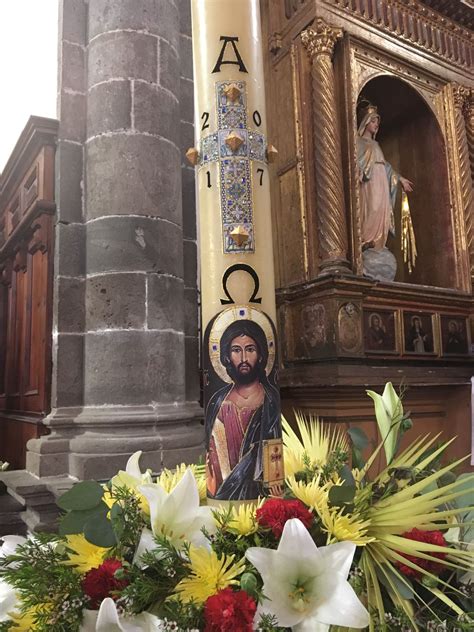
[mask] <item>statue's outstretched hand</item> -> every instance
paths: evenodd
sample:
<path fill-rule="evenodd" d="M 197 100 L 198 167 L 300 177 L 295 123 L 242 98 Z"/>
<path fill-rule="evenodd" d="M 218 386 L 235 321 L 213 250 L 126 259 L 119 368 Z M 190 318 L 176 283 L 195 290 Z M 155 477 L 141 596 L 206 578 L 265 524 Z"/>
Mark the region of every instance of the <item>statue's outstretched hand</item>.
<path fill-rule="evenodd" d="M 401 185 L 403 189 L 406 193 L 411 192 L 413 191 L 414 185 L 411 181 L 401 176 L 399 178 Z"/>

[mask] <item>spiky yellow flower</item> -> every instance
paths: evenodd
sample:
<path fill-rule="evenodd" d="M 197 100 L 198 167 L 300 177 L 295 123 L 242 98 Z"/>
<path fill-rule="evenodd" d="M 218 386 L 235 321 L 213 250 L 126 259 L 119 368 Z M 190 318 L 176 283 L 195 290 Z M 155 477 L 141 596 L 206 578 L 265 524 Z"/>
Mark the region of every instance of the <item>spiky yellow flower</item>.
<path fill-rule="evenodd" d="M 328 507 L 328 494 L 332 484 L 330 483 L 320 486 L 320 476 L 315 477 L 311 482 L 307 483 L 301 481 L 297 481 L 294 476 L 289 476 L 286 480 L 287 484 L 294 496 L 311 509 L 315 510 L 318 515 L 321 515 Z"/>
<path fill-rule="evenodd" d="M 37 629 L 37 627 L 34 623 L 34 619 L 35 613 L 32 609 L 23 614 L 12 613 L 9 615 L 14 624 L 13 628 L 14 632 L 29 632 L 33 631 Z"/>
<path fill-rule="evenodd" d="M 25 613 L 15 612 L 9 613 L 8 615 L 14 624 L 12 631 L 17 632 L 32 632 L 38 629 L 38 627 L 35 623 L 36 616 L 40 613 L 47 613 L 53 610 L 53 605 L 50 603 L 46 603 L 30 607 Z"/>
<path fill-rule="evenodd" d="M 191 469 L 197 484 L 201 503 L 206 499 L 206 490 L 205 465 L 187 465 L 182 463 L 173 470 L 168 469 L 164 469 L 156 481 L 168 494 L 173 490 L 183 477 L 187 469 Z"/>
<path fill-rule="evenodd" d="M 216 553 L 203 547 L 191 547 L 189 552 L 190 564 L 190 575 L 180 581 L 176 588 L 176 592 L 183 602 L 194 602 L 201 605 L 211 596 L 233 584 L 238 584 L 236 578 L 245 571 L 245 558 L 234 564 L 235 555 L 218 557 Z"/>
<path fill-rule="evenodd" d="M 348 440 L 342 429 L 335 429 L 328 425 L 324 425 L 318 418 L 311 415 L 306 419 L 303 415 L 295 412 L 297 426 L 301 439 L 296 434 L 286 419 L 282 417 L 284 452 L 284 463 L 286 476 L 291 476 L 304 469 L 308 460 L 312 467 L 321 467 L 326 464 L 331 453 L 337 449 L 348 451 Z"/>
<path fill-rule="evenodd" d="M 344 513 L 344 509 L 330 508 L 326 508 L 321 514 L 321 518 L 323 525 L 323 530 L 327 532 L 327 544 L 343 541 L 351 541 L 358 546 L 364 546 L 372 541 L 376 538 L 367 536 L 367 531 L 370 524 L 369 520 L 362 520 L 360 516 L 356 513 Z"/>
<path fill-rule="evenodd" d="M 236 531 L 241 536 L 249 535 L 256 532 L 258 528 L 258 524 L 256 518 L 256 509 L 263 504 L 263 499 L 258 503 L 242 504 L 237 507 L 232 505 L 230 519 L 228 523 L 228 527 Z"/>
<path fill-rule="evenodd" d="M 97 546 L 88 542 L 82 534 L 75 534 L 66 536 L 69 560 L 64 563 L 70 565 L 74 565 L 81 574 L 87 572 L 93 568 L 97 568 L 101 565 L 110 549 Z"/>

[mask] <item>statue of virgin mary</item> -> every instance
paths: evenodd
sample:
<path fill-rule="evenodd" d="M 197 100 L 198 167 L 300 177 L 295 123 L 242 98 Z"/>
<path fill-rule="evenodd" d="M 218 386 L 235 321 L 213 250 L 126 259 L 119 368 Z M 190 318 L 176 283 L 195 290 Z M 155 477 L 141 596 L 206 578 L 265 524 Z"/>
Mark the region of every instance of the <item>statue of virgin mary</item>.
<path fill-rule="evenodd" d="M 360 198 L 362 221 L 362 251 L 372 248 L 378 251 L 382 250 L 386 244 L 389 232 L 395 235 L 395 230 L 393 209 L 399 182 L 405 192 L 411 192 L 413 188 L 413 183 L 395 172 L 390 164 L 386 161 L 380 145 L 375 139 L 379 128 L 381 119 L 375 106 L 367 102 L 366 106 L 361 110 L 361 120 L 359 125 L 357 142 L 360 190 Z"/>

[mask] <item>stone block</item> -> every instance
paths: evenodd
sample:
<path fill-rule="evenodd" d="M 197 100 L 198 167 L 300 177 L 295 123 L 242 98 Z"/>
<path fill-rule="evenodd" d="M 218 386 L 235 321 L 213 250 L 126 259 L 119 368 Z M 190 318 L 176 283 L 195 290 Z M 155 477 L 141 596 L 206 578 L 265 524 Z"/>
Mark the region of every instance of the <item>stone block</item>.
<path fill-rule="evenodd" d="M 167 402 L 179 401 L 183 397 L 184 389 L 184 335 L 171 332 L 143 331 L 123 331 L 87 333 L 85 337 L 85 401 L 87 405 L 126 405 L 147 404 L 154 401 Z"/>
<path fill-rule="evenodd" d="M 202 444 L 189 448 L 181 448 L 174 450 L 163 451 L 162 462 L 163 468 L 173 468 L 182 463 L 196 463 L 200 460 L 204 460 L 205 456 L 204 441 L 203 437 Z"/>
<path fill-rule="evenodd" d="M 195 177 L 194 168 L 183 166 L 181 171 L 182 177 L 182 200 L 183 234 L 184 238 L 193 240 L 197 239 L 196 203 L 195 186 Z"/>
<path fill-rule="evenodd" d="M 160 39 L 158 49 L 158 83 L 165 88 L 169 90 L 179 99 L 179 90 L 180 64 L 176 49 L 166 40 Z"/>
<path fill-rule="evenodd" d="M 180 120 L 180 132 L 179 145 L 182 151 L 182 155 L 183 161 L 186 152 L 189 148 L 194 146 L 194 125 L 191 123 Z"/>
<path fill-rule="evenodd" d="M 179 138 L 180 118 L 179 103 L 170 93 L 159 86 L 140 82 L 135 82 L 134 87 L 134 124 L 137 131 L 161 136 L 170 140 L 174 145 L 179 146 Z"/>
<path fill-rule="evenodd" d="M 199 338 L 190 336 L 185 336 L 185 395 L 187 401 L 199 401 L 200 397 L 200 382 L 199 359 Z"/>
<path fill-rule="evenodd" d="M 184 328 L 183 301 L 184 294 L 183 281 L 175 277 L 152 274 L 148 276 L 148 328 L 153 329 L 171 329 L 182 332 Z"/>
<path fill-rule="evenodd" d="M 181 229 L 173 224 L 157 219 L 141 217 L 112 217 L 90 222 L 87 226 L 87 269 L 88 273 L 116 271 L 145 271 L 169 274 L 182 278 L 183 268 L 181 238 Z"/>
<path fill-rule="evenodd" d="M 178 9 L 172 0 L 130 0 L 89 0 L 89 35 L 91 39 L 100 34 L 109 31 L 124 29 L 142 30 L 169 39 L 177 48 L 176 41 L 179 30 L 179 20 Z"/>
<path fill-rule="evenodd" d="M 78 92 L 85 92 L 85 53 L 83 48 L 79 45 L 70 43 L 66 41 L 61 41 L 60 46 L 59 87 L 59 91 L 70 90 Z"/>
<path fill-rule="evenodd" d="M 60 94 L 58 115 L 60 122 L 58 135 L 59 139 L 71 140 L 82 143 L 85 139 L 86 123 L 86 100 L 85 95 L 76 93 L 70 93 L 62 91 Z"/>
<path fill-rule="evenodd" d="M 197 246 L 196 242 L 184 239 L 183 244 L 184 272 L 184 280 L 185 288 L 191 288 L 195 289 L 197 286 Z"/>
<path fill-rule="evenodd" d="M 102 217 L 109 215 L 141 215 L 164 218 L 181 225 L 181 188 L 180 157 L 178 148 L 170 142 L 163 139 L 138 134 L 128 135 L 124 133 L 110 137 L 104 136 L 97 137 L 88 143 L 86 149 L 86 219 Z"/>
<path fill-rule="evenodd" d="M 197 290 L 188 288 L 184 290 L 184 330 L 186 336 L 192 336 L 196 337 L 198 334 L 198 299 Z"/>
<path fill-rule="evenodd" d="M 56 274 L 64 276 L 82 276 L 85 271 L 85 227 L 81 224 L 67 224 L 57 223 L 55 229 L 55 260 L 54 267 Z"/>
<path fill-rule="evenodd" d="M 58 221 L 66 223 L 82 222 L 82 191 L 83 169 L 83 146 L 63 141 L 58 141 L 56 153 L 56 174 L 55 193 L 57 208 L 56 217 Z"/>
<path fill-rule="evenodd" d="M 83 336 L 75 334 L 65 334 L 59 333 L 53 340 L 53 364 L 52 401 L 52 408 L 64 407 L 79 406 L 83 403 L 83 381 L 84 377 Z"/>
<path fill-rule="evenodd" d="M 59 34 L 60 38 L 77 44 L 86 45 L 87 25 L 87 6 L 86 2 L 79 2 L 76 0 L 61 0 L 59 3 Z"/>
<path fill-rule="evenodd" d="M 63 277 L 59 276 L 55 280 L 54 320 L 58 331 L 62 333 L 80 333 L 84 331 L 84 304 L 85 286 L 84 279 Z"/>
<path fill-rule="evenodd" d="M 180 101 L 181 119 L 190 122 L 194 122 L 194 85 L 192 81 L 188 79 L 182 77 L 180 80 Z"/>
<path fill-rule="evenodd" d="M 193 61 L 192 40 L 190 36 L 186 35 L 180 35 L 180 72 L 181 76 L 191 80 L 193 79 Z"/>
<path fill-rule="evenodd" d="M 86 279 L 86 331 L 114 328 L 144 328 L 146 313 L 146 275 L 142 273 L 138 274 L 113 274 L 103 274 Z"/>
<path fill-rule="evenodd" d="M 180 32 L 191 36 L 192 29 L 191 10 L 191 4 L 190 0 L 176 0 L 179 12 L 180 20 Z"/>
<path fill-rule="evenodd" d="M 139 79 L 151 82 L 157 82 L 157 38 L 147 34 L 132 32 L 117 32 L 105 35 L 92 41 L 89 46 L 88 63 L 88 82 L 89 88 L 100 82 L 107 81 L 111 79 Z"/>
<path fill-rule="evenodd" d="M 88 97 L 87 120 L 87 136 L 89 138 L 102 133 L 127 129 L 131 128 L 131 111 L 132 107 L 131 84 L 129 80 L 117 80 L 95 86 L 89 90 Z"/>

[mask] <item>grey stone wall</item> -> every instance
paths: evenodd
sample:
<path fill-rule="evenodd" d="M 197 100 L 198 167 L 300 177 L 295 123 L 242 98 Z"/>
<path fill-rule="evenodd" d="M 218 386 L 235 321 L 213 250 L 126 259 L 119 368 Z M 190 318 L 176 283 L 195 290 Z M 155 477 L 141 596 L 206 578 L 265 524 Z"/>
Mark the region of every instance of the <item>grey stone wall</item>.
<path fill-rule="evenodd" d="M 110 476 L 136 448 L 144 450 L 143 465 L 157 470 L 178 461 L 194 459 L 202 451 L 201 411 L 199 407 L 197 252 L 193 170 L 184 163 L 184 151 L 193 144 L 193 92 L 190 12 L 188 0 L 88 0 L 60 0 L 59 140 L 57 154 L 57 213 L 55 262 L 52 413 L 47 420 L 52 434 L 30 442 L 26 468 L 38 476 L 67 474 L 81 478 Z"/>

